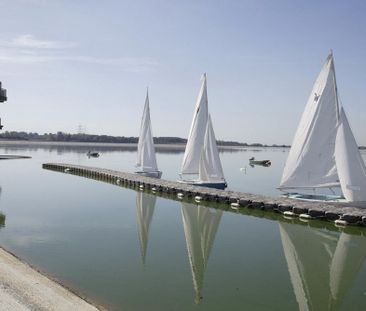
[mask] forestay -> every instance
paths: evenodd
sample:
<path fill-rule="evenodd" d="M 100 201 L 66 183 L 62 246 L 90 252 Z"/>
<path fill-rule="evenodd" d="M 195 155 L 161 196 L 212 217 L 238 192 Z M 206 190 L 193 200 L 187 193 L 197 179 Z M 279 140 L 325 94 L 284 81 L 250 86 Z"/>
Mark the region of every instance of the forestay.
<path fill-rule="evenodd" d="M 209 115 L 205 134 L 203 148 L 200 159 L 199 166 L 199 181 L 223 181 L 225 180 L 217 146 L 216 144 L 216 140 L 214 132 L 210 115 Z"/>
<path fill-rule="evenodd" d="M 208 108 L 207 85 L 207 81 L 206 74 L 204 74 L 202 84 L 197 101 L 196 106 L 187 142 L 184 156 L 181 170 L 181 174 L 199 174 L 199 165 L 202 148 L 204 142 L 204 138 L 207 124 L 208 116 Z"/>
<path fill-rule="evenodd" d="M 346 115 L 342 107 L 340 114 L 340 122 L 337 134 L 336 141 L 335 156 L 342 192 L 347 201 L 354 202 L 366 202 L 366 168 L 353 134 L 348 122 Z"/>
<path fill-rule="evenodd" d="M 149 97 L 147 92 L 145 103 L 142 120 L 141 123 L 140 134 L 138 143 L 137 160 L 136 166 L 140 168 L 142 171 L 147 172 L 158 171 L 152 132 L 151 127 L 150 113 L 149 104 Z"/>
<path fill-rule="evenodd" d="M 338 120 L 338 99 L 334 67 L 333 58 L 332 53 L 327 59 L 314 85 L 304 111 L 293 141 L 285 167 L 279 188 L 308 188 L 327 187 L 339 185 L 337 172 L 334 154 Z"/>

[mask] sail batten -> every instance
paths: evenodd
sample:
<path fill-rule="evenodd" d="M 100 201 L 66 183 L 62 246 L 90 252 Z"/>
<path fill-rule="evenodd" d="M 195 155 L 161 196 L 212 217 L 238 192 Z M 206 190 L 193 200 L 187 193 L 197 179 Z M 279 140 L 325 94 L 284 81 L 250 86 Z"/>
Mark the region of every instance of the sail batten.
<path fill-rule="evenodd" d="M 335 138 L 337 133 L 338 119 L 338 98 L 333 60 L 333 56 L 329 55 L 314 85 L 295 135 L 293 142 L 285 167 L 279 188 L 314 188 L 321 187 L 328 184 L 335 184 L 339 182 L 338 177 L 335 160 Z"/>
<path fill-rule="evenodd" d="M 144 172 L 154 172 L 158 170 L 152 133 L 150 116 L 149 99 L 148 93 L 147 92 L 145 103 L 142 120 L 141 123 L 139 139 L 138 144 L 137 157 L 137 161 L 136 166 Z"/>

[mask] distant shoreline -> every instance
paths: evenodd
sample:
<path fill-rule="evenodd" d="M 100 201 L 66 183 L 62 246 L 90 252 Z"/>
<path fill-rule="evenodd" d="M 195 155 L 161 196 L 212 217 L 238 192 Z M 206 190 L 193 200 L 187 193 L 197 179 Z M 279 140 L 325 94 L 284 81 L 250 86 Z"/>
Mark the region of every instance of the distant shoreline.
<path fill-rule="evenodd" d="M 48 141 L 26 140 L 12 140 L 0 139 L 0 147 L 8 145 L 15 146 L 17 145 L 22 146 L 26 145 L 41 146 L 67 146 L 100 147 L 113 147 L 117 148 L 130 147 L 137 148 L 137 143 L 118 143 L 96 142 L 79 142 L 71 141 L 73 142 L 53 141 Z M 273 146 L 269 145 L 259 146 L 252 146 L 224 145 L 218 145 L 219 149 L 239 149 L 272 148 L 289 148 L 289 146 Z M 165 148 L 184 149 L 187 144 L 169 143 L 164 144 L 155 144 L 156 147 L 161 148 Z"/>

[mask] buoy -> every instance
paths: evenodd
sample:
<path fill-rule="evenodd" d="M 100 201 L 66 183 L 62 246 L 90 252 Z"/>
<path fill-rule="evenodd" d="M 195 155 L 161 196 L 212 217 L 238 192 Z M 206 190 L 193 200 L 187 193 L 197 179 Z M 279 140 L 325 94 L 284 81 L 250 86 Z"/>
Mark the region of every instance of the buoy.
<path fill-rule="evenodd" d="M 294 212 L 290 211 L 287 211 L 283 212 L 283 215 L 289 217 L 293 217 L 297 216 Z"/>
<path fill-rule="evenodd" d="M 151 190 L 152 192 L 156 192 L 157 189 L 154 187 L 152 187 Z"/>
<path fill-rule="evenodd" d="M 182 193 L 177 193 L 177 197 L 180 199 L 182 199 L 184 196 L 184 194 Z"/>
<path fill-rule="evenodd" d="M 118 184 L 120 184 L 121 181 L 119 180 L 121 179 L 117 179 L 116 182 Z"/>
<path fill-rule="evenodd" d="M 200 202 L 202 198 L 201 196 L 195 196 L 195 200 L 196 202 Z"/>
<path fill-rule="evenodd" d="M 348 222 L 344 220 L 338 219 L 336 220 L 334 221 L 336 222 L 334 222 L 336 226 L 340 227 L 344 227 L 348 225 Z"/>
<path fill-rule="evenodd" d="M 144 185 L 140 184 L 142 185 L 139 185 L 140 190 L 141 189 L 144 189 Z"/>
<path fill-rule="evenodd" d="M 67 168 L 63 171 L 66 173 L 70 172 L 72 170 L 69 168 Z"/>
<path fill-rule="evenodd" d="M 304 214 L 300 214 L 299 217 L 301 219 L 305 220 L 309 220 L 313 218 L 314 217 L 309 216 L 311 215 L 306 214 L 302 213 Z"/>
<path fill-rule="evenodd" d="M 235 202 L 231 203 L 231 208 L 235 210 L 238 210 L 240 206 L 239 203 Z"/>

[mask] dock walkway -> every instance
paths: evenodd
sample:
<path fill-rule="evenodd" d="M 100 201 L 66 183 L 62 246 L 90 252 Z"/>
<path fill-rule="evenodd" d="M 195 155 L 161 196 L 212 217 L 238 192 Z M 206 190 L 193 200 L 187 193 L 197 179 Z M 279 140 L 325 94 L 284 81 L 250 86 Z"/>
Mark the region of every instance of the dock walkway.
<path fill-rule="evenodd" d="M 142 176 L 135 174 L 100 168 L 60 163 L 45 163 L 42 168 L 46 169 L 76 175 L 103 181 L 122 186 L 131 187 L 156 193 L 164 193 L 176 195 L 183 199 L 195 199 L 201 201 L 219 202 L 225 204 L 230 204 L 236 208 L 251 208 L 281 213 L 289 217 L 303 217 L 307 219 L 319 219 L 336 222 L 341 225 L 345 225 L 349 224 L 354 225 L 366 226 L 366 209 L 362 208 L 322 202 L 309 202 L 299 201 L 281 197 L 275 198 L 239 192 L 222 190 L 189 185 L 175 181 L 171 181 Z"/>

